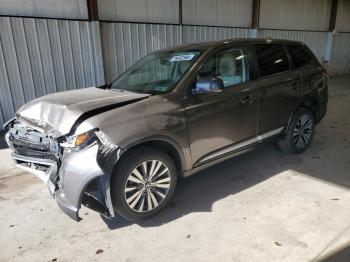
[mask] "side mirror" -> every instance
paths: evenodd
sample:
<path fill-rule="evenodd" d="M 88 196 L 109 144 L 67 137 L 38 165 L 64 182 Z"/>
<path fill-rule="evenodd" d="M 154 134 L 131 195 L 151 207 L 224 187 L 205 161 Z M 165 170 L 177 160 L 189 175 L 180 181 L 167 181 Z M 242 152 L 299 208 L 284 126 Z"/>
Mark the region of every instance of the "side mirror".
<path fill-rule="evenodd" d="M 195 89 L 192 89 L 192 93 L 195 94 L 215 93 L 223 92 L 222 91 L 223 87 L 224 89 L 224 84 L 223 80 L 217 77 L 203 77 L 205 78 L 201 78 L 197 81 Z"/>

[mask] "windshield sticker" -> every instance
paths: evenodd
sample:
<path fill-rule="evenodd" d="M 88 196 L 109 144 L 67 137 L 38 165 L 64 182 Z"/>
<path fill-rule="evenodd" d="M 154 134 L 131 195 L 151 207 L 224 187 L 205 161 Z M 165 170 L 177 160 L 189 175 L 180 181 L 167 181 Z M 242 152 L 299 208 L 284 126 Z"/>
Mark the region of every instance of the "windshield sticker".
<path fill-rule="evenodd" d="M 192 60 L 195 55 L 193 54 L 190 54 L 186 55 L 177 55 L 171 58 L 170 61 L 171 62 L 185 61 L 189 61 Z"/>

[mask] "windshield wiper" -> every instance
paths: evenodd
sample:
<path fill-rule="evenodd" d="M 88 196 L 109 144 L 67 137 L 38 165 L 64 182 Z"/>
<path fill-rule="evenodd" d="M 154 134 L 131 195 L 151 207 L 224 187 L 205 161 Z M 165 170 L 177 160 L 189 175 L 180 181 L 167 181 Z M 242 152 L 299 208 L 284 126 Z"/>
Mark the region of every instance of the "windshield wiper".
<path fill-rule="evenodd" d="M 96 88 L 103 89 L 110 89 L 111 88 L 111 84 L 104 84 L 106 85 L 99 86 Z"/>

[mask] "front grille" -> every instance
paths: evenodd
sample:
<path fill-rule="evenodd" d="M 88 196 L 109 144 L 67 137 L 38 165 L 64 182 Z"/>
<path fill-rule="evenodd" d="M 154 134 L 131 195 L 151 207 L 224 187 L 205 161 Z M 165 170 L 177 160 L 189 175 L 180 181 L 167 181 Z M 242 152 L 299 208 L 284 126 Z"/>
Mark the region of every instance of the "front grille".
<path fill-rule="evenodd" d="M 51 146 L 52 140 L 50 140 L 49 136 L 45 134 L 31 129 L 27 129 L 20 124 L 14 124 L 12 128 L 9 131 L 9 140 L 15 153 L 19 155 L 32 157 L 46 159 L 57 160 L 58 156 L 51 152 Z"/>

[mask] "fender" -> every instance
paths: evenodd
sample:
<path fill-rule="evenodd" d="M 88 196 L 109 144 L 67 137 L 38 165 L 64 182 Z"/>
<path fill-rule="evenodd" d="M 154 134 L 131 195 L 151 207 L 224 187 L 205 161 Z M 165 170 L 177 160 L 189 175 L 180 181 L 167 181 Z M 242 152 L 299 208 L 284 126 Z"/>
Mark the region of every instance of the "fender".
<path fill-rule="evenodd" d="M 100 145 L 98 152 L 97 159 L 97 163 L 105 175 L 101 176 L 99 191 L 108 211 L 108 213 L 99 210 L 100 214 L 106 216 L 104 217 L 110 218 L 115 216 L 112 199 L 111 190 L 110 188 L 111 180 L 114 168 L 121 157 L 124 153 L 133 148 L 142 144 L 154 141 L 159 141 L 164 142 L 171 146 L 176 152 L 178 156 L 181 163 L 181 169 L 186 166 L 186 160 L 183 152 L 180 147 L 176 141 L 169 137 L 165 136 L 152 136 L 148 137 L 145 137 L 129 143 L 117 148 L 113 150 L 107 150 Z M 83 198 L 84 190 L 81 196 L 81 202 Z"/>
<path fill-rule="evenodd" d="M 153 141 L 156 142 L 158 141 L 167 143 L 168 144 L 174 148 L 176 152 L 179 157 L 181 164 L 181 171 L 187 170 L 192 168 L 191 163 L 191 158 L 192 160 L 190 153 L 188 153 L 184 152 L 180 145 L 172 138 L 168 136 L 160 135 L 154 135 L 156 136 L 151 136 L 140 138 L 136 140 L 129 142 L 125 143 L 127 144 L 122 145 L 122 147 L 125 151 L 129 150 L 134 147 L 137 146 L 141 145 L 145 143 L 149 143 Z"/>

